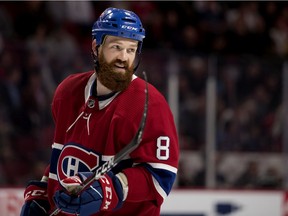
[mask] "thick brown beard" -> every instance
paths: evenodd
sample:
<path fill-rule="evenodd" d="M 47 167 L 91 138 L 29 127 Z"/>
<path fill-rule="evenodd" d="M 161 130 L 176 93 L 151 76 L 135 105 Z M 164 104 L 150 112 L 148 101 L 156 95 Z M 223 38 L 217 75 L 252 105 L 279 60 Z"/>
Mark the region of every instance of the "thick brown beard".
<path fill-rule="evenodd" d="M 133 66 L 129 68 L 127 62 L 123 63 L 125 64 L 125 73 L 120 73 L 113 70 L 115 63 L 120 60 L 116 60 L 111 62 L 112 63 L 107 63 L 107 62 L 104 58 L 103 54 L 99 56 L 99 60 L 98 58 L 99 63 L 99 67 L 97 71 L 97 77 L 102 84 L 109 89 L 113 91 L 122 91 L 126 89 L 129 85 L 132 79 L 133 71 Z"/>

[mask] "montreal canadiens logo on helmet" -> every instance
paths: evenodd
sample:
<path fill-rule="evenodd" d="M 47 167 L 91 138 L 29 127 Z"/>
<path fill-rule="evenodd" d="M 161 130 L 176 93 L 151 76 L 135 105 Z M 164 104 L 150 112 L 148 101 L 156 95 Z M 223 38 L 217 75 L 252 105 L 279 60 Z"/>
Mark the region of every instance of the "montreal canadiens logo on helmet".
<path fill-rule="evenodd" d="M 99 164 L 99 155 L 80 146 L 76 144 L 67 144 L 62 150 L 60 155 L 59 158 L 57 166 L 57 171 L 58 179 L 61 180 L 70 176 L 72 176 L 79 172 L 87 172 L 95 170 L 96 168 Z"/>

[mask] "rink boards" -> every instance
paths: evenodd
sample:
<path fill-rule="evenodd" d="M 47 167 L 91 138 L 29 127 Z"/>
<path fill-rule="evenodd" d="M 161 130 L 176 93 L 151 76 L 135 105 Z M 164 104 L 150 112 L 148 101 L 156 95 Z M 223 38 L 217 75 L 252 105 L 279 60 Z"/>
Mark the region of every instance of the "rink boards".
<path fill-rule="evenodd" d="M 265 216 L 288 216 L 285 212 L 288 212 L 287 195 L 284 191 L 269 191 L 231 190 L 194 190 L 175 189 L 171 193 L 162 206 L 161 216 L 254 216 L 258 215 Z M 10 216 L 19 216 L 20 210 L 23 203 L 23 188 L 0 188 L 0 209 L 1 215 Z"/>

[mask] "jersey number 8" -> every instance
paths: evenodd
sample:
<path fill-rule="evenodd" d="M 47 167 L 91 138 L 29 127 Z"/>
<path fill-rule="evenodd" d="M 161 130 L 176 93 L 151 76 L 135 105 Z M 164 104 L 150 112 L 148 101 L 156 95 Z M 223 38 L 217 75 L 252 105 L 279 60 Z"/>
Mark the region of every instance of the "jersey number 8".
<path fill-rule="evenodd" d="M 157 152 L 156 154 L 158 159 L 161 160 L 165 160 L 169 159 L 169 150 L 170 142 L 170 138 L 166 136 L 160 136 L 159 138 L 158 136 L 157 143 Z"/>

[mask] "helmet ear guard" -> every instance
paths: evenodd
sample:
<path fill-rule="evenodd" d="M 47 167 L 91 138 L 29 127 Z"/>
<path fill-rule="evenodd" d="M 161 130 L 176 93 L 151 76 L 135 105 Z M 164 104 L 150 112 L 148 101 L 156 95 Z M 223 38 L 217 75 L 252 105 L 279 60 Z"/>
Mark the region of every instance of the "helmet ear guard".
<path fill-rule="evenodd" d="M 92 28 L 92 36 L 96 41 L 97 45 L 101 45 L 106 35 L 110 35 L 115 36 L 126 38 L 138 41 L 138 47 L 137 51 L 140 55 L 141 52 L 143 40 L 145 37 L 145 30 L 143 27 L 140 19 L 134 12 L 123 9 L 112 8 L 110 7 L 105 10 L 94 24 Z"/>

